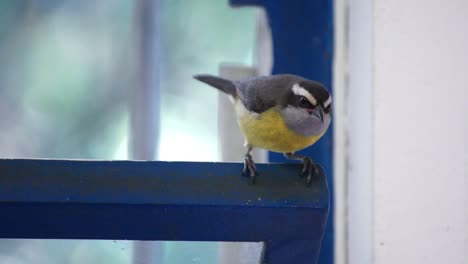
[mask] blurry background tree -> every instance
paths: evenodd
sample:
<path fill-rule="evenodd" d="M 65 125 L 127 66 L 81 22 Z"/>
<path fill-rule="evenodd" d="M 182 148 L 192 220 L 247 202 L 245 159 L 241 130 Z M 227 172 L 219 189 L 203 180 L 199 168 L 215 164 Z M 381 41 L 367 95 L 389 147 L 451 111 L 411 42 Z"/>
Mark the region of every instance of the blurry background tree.
<path fill-rule="evenodd" d="M 253 9 L 230 9 L 228 1 L 208 0 L 187 1 L 183 0 L 163 1 L 163 26 L 156 44 L 163 55 L 157 69 L 138 69 L 139 46 L 138 41 L 139 27 L 136 9 L 137 1 L 121 0 L 40 0 L 2 0 L 0 4 L 0 157 L 106 159 L 127 159 L 130 117 L 130 100 L 138 85 L 139 70 L 148 70 L 150 75 L 160 74 L 160 119 L 159 144 L 155 148 L 156 158 L 164 160 L 218 160 L 217 137 L 217 92 L 192 80 L 192 74 L 204 72 L 216 74 L 220 63 L 229 62 L 251 65 L 254 46 L 256 13 Z M 29 240 L 0 240 L 0 263 L 131 263 L 132 245 L 126 241 L 59 241 Z M 166 263 L 185 263 L 196 260 L 202 263 L 217 263 L 218 247 L 216 243 L 188 243 L 166 242 L 161 254 Z"/>

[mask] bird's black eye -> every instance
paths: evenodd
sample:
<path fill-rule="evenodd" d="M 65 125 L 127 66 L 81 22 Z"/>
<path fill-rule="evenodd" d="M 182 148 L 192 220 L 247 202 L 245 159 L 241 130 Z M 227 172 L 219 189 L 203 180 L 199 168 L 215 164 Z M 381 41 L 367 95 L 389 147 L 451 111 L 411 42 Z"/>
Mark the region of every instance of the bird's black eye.
<path fill-rule="evenodd" d="M 303 96 L 301 96 L 300 99 L 300 106 L 306 108 L 313 108 L 313 105 L 309 102 L 307 98 Z"/>

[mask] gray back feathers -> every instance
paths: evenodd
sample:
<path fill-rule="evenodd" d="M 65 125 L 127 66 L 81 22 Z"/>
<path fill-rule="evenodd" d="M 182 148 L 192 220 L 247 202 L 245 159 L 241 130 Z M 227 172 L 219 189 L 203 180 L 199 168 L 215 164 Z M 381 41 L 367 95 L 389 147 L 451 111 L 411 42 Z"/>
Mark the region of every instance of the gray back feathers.
<path fill-rule="evenodd" d="M 291 88 L 294 83 L 304 80 L 302 77 L 288 74 L 280 74 L 282 75 L 265 76 L 257 77 L 249 79 L 236 83 L 236 86 L 240 99 L 248 110 L 259 113 L 263 112 L 275 106 L 280 106 L 284 105 L 287 98 L 287 94 L 291 92 Z"/>
<path fill-rule="evenodd" d="M 299 76 L 288 74 L 279 74 L 279 75 L 255 77 L 239 81 L 232 81 L 211 75 L 195 75 L 194 78 L 210 85 L 228 94 L 240 99 L 246 108 L 250 111 L 261 113 L 277 105 L 284 105 L 287 98 L 287 94 L 294 83 L 297 83 L 306 79 Z"/>

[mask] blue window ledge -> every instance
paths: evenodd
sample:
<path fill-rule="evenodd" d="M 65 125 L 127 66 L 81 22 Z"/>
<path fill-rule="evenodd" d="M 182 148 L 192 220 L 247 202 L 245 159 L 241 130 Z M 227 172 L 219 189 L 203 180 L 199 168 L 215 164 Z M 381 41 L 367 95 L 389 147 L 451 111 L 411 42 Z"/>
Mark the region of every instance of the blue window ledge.
<path fill-rule="evenodd" d="M 260 174 L 255 185 L 250 185 L 247 178 L 240 176 L 241 164 L 224 163 L 131 161 L 30 160 L 26 159 L 1 159 L 0 164 L 0 238 L 148 240 L 211 241 L 226 241 L 265 242 L 261 263 L 313 263 L 317 261 L 329 209 L 329 195 L 326 180 L 322 173 L 315 179 L 310 187 L 305 187 L 305 181 L 298 176 L 301 164 L 257 164 Z"/>

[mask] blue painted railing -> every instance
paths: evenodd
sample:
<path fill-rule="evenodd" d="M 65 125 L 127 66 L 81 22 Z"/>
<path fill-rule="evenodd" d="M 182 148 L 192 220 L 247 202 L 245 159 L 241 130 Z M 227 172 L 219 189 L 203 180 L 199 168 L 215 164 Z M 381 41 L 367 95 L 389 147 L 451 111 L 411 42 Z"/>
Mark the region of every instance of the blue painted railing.
<path fill-rule="evenodd" d="M 247 178 L 240 176 L 242 164 L 226 163 L 151 162 L 143 161 L 90 161 L 3 159 L 0 164 L 0 238 L 83 239 L 167 240 L 200 241 L 228 241 L 265 242 L 261 263 L 316 263 L 319 253 L 329 210 L 329 194 L 326 180 L 322 173 L 308 188 L 298 174 L 301 164 L 258 164 L 259 174 L 255 185 L 250 185 Z"/>

